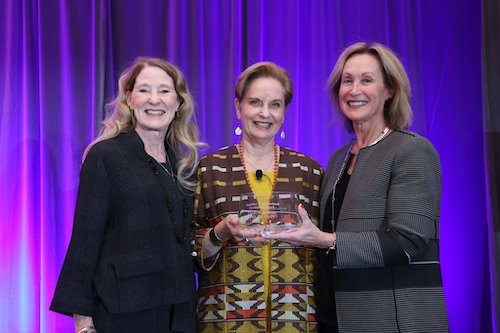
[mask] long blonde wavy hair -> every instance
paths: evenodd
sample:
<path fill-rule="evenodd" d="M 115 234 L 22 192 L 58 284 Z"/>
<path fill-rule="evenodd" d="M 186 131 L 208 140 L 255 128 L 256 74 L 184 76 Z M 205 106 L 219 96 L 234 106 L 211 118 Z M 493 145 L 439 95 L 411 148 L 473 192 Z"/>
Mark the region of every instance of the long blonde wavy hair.
<path fill-rule="evenodd" d="M 183 74 L 176 66 L 162 59 L 149 57 L 137 57 L 132 63 L 121 75 L 119 79 L 119 90 L 115 99 L 106 105 L 107 115 L 98 136 L 86 149 L 83 156 L 84 161 L 92 146 L 101 141 L 116 137 L 121 133 L 127 133 L 136 127 L 136 121 L 127 105 L 126 96 L 127 92 L 132 91 L 137 77 L 144 68 L 154 66 L 161 68 L 173 79 L 180 105 L 178 111 L 179 116 L 173 119 L 165 137 L 165 144 L 175 151 L 177 158 L 177 176 L 179 185 L 191 191 L 195 190 L 197 183 L 195 175 L 199 156 L 199 149 L 207 145 L 199 141 L 199 131 L 194 119 L 194 104 Z"/>

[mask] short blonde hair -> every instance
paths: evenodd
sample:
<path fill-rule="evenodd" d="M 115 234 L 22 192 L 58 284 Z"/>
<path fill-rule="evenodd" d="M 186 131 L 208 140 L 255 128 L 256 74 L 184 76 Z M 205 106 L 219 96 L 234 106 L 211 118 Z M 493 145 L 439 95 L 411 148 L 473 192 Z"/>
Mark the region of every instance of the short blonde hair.
<path fill-rule="evenodd" d="M 245 69 L 240 75 L 235 85 L 235 96 L 239 103 L 242 101 L 254 80 L 267 77 L 275 79 L 281 83 L 284 89 L 285 107 L 286 108 L 292 100 L 293 94 L 293 87 L 292 82 L 288 73 L 285 69 L 271 62 L 258 62 Z"/>
<path fill-rule="evenodd" d="M 358 42 L 347 47 L 340 55 L 329 77 L 327 85 L 335 115 L 347 129 L 351 134 L 353 130 L 352 122 L 344 115 L 341 109 L 339 97 L 339 92 L 342 74 L 345 64 L 352 56 L 360 54 L 368 54 L 373 56 L 379 62 L 384 81 L 385 86 L 394 92 L 394 96 L 385 103 L 384 108 L 384 119 L 387 126 L 392 129 L 408 129 L 412 121 L 411 96 L 411 86 L 406 72 L 402 64 L 394 52 L 384 45 L 377 43 L 370 44 L 362 42 Z"/>
<path fill-rule="evenodd" d="M 121 133 L 128 132 L 135 128 L 136 120 L 127 104 L 126 98 L 127 92 L 132 91 L 137 77 L 145 67 L 158 67 L 165 71 L 174 81 L 175 89 L 179 100 L 178 117 L 173 119 L 167 132 L 164 143 L 173 149 L 178 159 L 177 164 L 177 177 L 181 186 L 192 191 L 196 188 L 197 183 L 194 176 L 199 156 L 199 148 L 206 144 L 199 142 L 199 131 L 194 118 L 194 103 L 182 72 L 174 65 L 162 59 L 147 57 L 137 57 L 127 69 L 120 75 L 118 86 L 118 93 L 115 99 L 105 106 L 108 113 L 98 136 L 86 149 L 84 153 L 84 159 L 92 146 L 101 141 L 116 137 Z"/>

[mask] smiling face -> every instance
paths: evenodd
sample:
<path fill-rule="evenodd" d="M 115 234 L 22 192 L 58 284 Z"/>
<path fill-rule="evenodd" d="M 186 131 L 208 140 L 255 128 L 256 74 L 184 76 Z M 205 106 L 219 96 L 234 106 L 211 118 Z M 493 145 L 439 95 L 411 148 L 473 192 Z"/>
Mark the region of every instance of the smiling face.
<path fill-rule="evenodd" d="M 381 69 L 379 62 L 374 56 L 367 54 L 356 54 L 347 60 L 342 73 L 339 92 L 339 100 L 342 111 L 346 117 L 355 123 L 361 124 L 374 125 L 384 121 L 384 104 L 387 99 L 393 96 L 393 92 L 385 86 Z"/>
<path fill-rule="evenodd" d="M 165 135 L 178 107 L 178 97 L 173 80 L 165 71 L 158 67 L 152 66 L 143 69 L 137 77 L 132 91 L 127 92 L 127 103 L 134 112 L 136 123 L 135 127 L 136 131 L 144 133 L 151 131 L 155 131 Z"/>
<path fill-rule="evenodd" d="M 241 120 L 243 131 L 243 137 L 246 141 L 263 143 L 271 141 L 274 141 L 274 137 L 279 130 L 284 120 L 285 106 L 285 92 L 283 86 L 278 80 L 268 77 L 256 78 L 251 84 L 247 92 L 240 102 L 236 99 L 235 102 L 237 118 Z"/>

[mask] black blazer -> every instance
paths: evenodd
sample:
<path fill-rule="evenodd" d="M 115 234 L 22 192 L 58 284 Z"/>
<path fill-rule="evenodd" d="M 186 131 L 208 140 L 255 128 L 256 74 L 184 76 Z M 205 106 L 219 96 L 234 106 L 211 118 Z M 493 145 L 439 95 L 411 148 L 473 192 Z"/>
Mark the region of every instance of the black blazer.
<path fill-rule="evenodd" d="M 50 309 L 68 315 L 75 313 L 93 317 L 95 297 L 100 298 L 109 314 L 141 311 L 169 304 L 182 303 L 195 300 L 195 285 L 188 230 L 192 218 L 193 196 L 186 196 L 189 211 L 185 222 L 183 216 L 183 195 L 171 177 L 158 166 L 158 171 L 172 202 L 175 222 L 181 238 L 186 237 L 186 242 L 180 243 L 176 238 L 163 190 L 150 165 L 142 141 L 134 130 L 97 144 L 92 147 L 82 167 L 72 237 Z M 170 161 L 176 160 L 173 152 L 169 150 Z"/>

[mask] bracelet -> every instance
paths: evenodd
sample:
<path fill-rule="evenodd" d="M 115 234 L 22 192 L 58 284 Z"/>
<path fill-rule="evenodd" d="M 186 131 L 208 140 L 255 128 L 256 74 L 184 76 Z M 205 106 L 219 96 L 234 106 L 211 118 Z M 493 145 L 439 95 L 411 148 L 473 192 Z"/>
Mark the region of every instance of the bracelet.
<path fill-rule="evenodd" d="M 97 333 L 97 331 L 94 326 L 88 326 L 86 327 L 85 327 L 75 333 Z"/>
<path fill-rule="evenodd" d="M 327 248 L 326 254 L 329 255 L 331 251 L 332 252 L 336 250 L 336 241 L 337 239 L 335 234 L 334 232 L 335 237 L 333 242 L 331 246 Z"/>
<path fill-rule="evenodd" d="M 221 239 L 216 233 L 215 230 L 215 226 L 214 229 L 213 227 L 209 233 L 209 237 L 211 242 L 214 246 L 224 246 L 224 245 L 226 242 Z"/>

